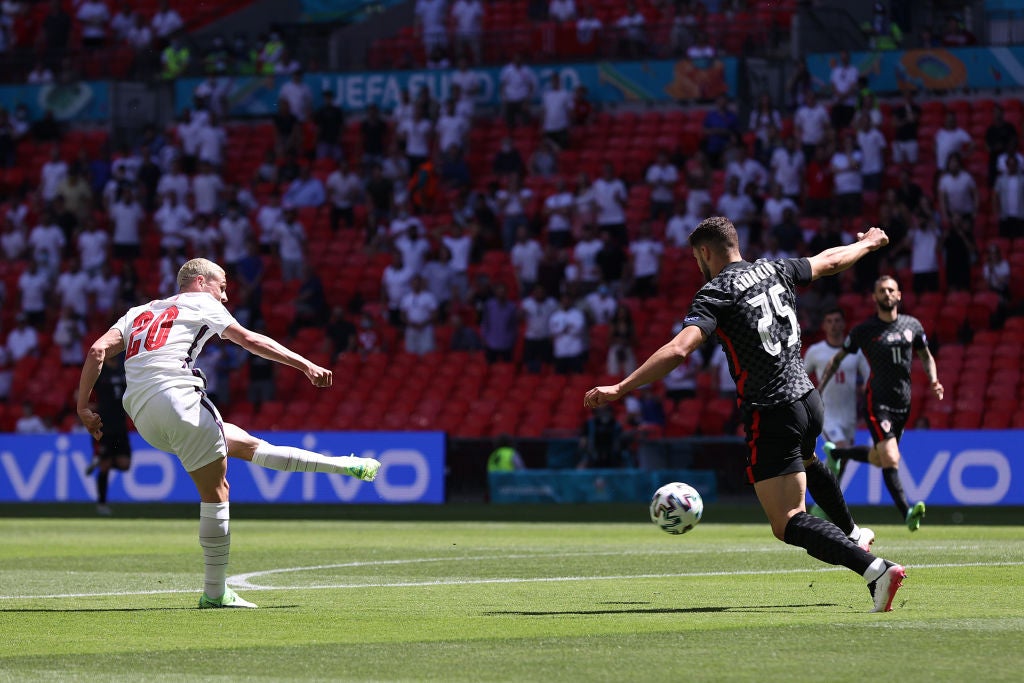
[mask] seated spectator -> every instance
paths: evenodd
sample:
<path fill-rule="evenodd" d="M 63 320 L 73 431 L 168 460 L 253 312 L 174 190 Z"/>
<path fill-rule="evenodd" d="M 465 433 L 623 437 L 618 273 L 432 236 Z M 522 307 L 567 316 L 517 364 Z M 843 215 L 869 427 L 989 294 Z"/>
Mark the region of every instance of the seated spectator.
<path fill-rule="evenodd" d="M 1005 303 L 1010 301 L 1010 292 L 1011 270 L 1009 262 L 1004 257 L 998 244 L 990 243 L 987 249 L 982 271 L 988 289 L 998 294 Z"/>

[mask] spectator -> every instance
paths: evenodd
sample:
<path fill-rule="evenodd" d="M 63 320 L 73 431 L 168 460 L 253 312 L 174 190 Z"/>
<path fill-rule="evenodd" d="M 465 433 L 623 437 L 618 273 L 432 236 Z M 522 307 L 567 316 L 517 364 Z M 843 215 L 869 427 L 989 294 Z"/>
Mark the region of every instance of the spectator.
<path fill-rule="evenodd" d="M 853 135 L 848 132 L 843 135 L 840 149 L 833 154 L 831 160 L 831 167 L 837 215 L 848 219 L 860 215 L 862 210 L 863 180 L 861 172 L 863 161 L 863 154 L 856 149 Z"/>
<path fill-rule="evenodd" d="M 195 213 L 212 216 L 216 211 L 225 188 L 224 182 L 219 174 L 208 161 L 200 163 L 200 172 L 192 178 L 191 187 Z"/>
<path fill-rule="evenodd" d="M 990 243 L 986 250 L 986 257 L 982 271 L 987 287 L 992 291 L 1000 295 L 1002 302 L 1007 303 L 1010 299 L 1010 290 L 1011 271 L 1010 264 L 1004 257 L 998 244 Z"/>
<path fill-rule="evenodd" d="M 31 230 L 28 237 L 28 244 L 30 248 L 32 259 L 48 277 L 55 277 L 60 268 L 61 256 L 66 247 L 67 243 L 64 233 L 57 223 L 55 214 L 53 210 L 47 210 L 43 215 L 40 223 Z"/>
<path fill-rule="evenodd" d="M 200 126 L 197 133 L 198 145 L 196 152 L 200 164 L 205 162 L 215 169 L 221 169 L 223 165 L 224 148 L 227 142 L 227 134 L 216 118 L 210 116 L 206 124 Z"/>
<path fill-rule="evenodd" d="M 73 315 L 80 318 L 85 318 L 89 313 L 88 289 L 90 278 L 87 272 L 83 269 L 80 260 L 74 256 L 70 261 L 67 269 L 58 276 L 54 289 L 58 297 L 60 308 L 70 310 Z"/>
<path fill-rule="evenodd" d="M 579 445 L 581 457 L 577 469 L 596 468 L 619 468 L 627 466 L 623 441 L 623 429 L 616 419 L 611 406 L 607 405 L 594 409 L 593 416 L 583 423 Z"/>
<path fill-rule="evenodd" d="M 936 167 L 940 173 L 947 168 L 948 159 L 951 154 L 957 153 L 963 156 L 968 155 L 974 150 L 974 144 L 972 138 L 964 129 L 958 126 L 956 113 L 950 110 L 946 112 L 943 126 L 935 134 L 935 147 Z"/>
<path fill-rule="evenodd" d="M 85 357 L 83 345 L 83 340 L 87 330 L 82 318 L 70 307 L 64 306 L 55 327 L 53 338 L 54 344 L 58 347 L 62 366 L 67 367 L 72 366 L 81 367 Z"/>
<path fill-rule="evenodd" d="M 665 239 L 673 246 L 677 248 L 684 248 L 689 246 L 688 240 L 689 236 L 699 223 L 703 219 L 710 215 L 711 205 L 706 202 L 698 214 L 690 214 L 689 209 L 689 202 L 681 199 L 676 202 L 674 211 L 667 221 L 665 229 Z"/>
<path fill-rule="evenodd" d="M 603 28 L 603 24 L 600 19 L 596 17 L 593 6 L 589 4 L 584 6 L 583 15 L 577 20 L 576 25 L 577 42 L 582 46 L 588 46 L 594 43 L 596 48 L 596 39 Z"/>
<path fill-rule="evenodd" d="M 456 312 L 452 312 L 449 321 L 451 329 L 450 345 L 449 347 L 451 351 L 462 352 L 476 352 L 483 349 L 483 342 L 478 332 L 473 328 L 466 324 L 463 316 Z"/>
<path fill-rule="evenodd" d="M 750 112 L 748 130 L 755 134 L 755 157 L 759 159 L 770 157 L 769 147 L 771 138 L 771 130 L 780 130 L 782 126 L 782 117 L 778 109 L 774 107 L 770 94 L 764 93 L 759 98 L 756 108 Z"/>
<path fill-rule="evenodd" d="M 759 192 L 766 188 L 769 180 L 769 174 L 762 164 L 748 155 L 746 146 L 741 144 L 734 148 L 731 160 L 727 163 L 725 173 L 726 177 L 735 176 L 739 178 L 741 188 L 745 188 L 752 183 L 758 188 Z"/>
<path fill-rule="evenodd" d="M 508 299 L 506 287 L 501 283 L 494 286 L 494 295 L 485 302 L 481 318 L 481 330 L 485 353 L 488 363 L 501 362 L 511 362 L 518 332 L 517 319 L 517 308 L 514 302 Z"/>
<path fill-rule="evenodd" d="M 38 85 L 54 83 L 54 74 L 43 62 L 37 61 L 32 69 L 26 77 L 26 83 Z"/>
<path fill-rule="evenodd" d="M 12 263 L 18 261 L 24 257 L 27 247 L 27 240 L 23 229 L 15 222 L 9 218 L 4 218 L 4 231 L 0 237 L 0 245 L 5 260 Z"/>
<path fill-rule="evenodd" d="M 65 11 L 61 0 L 50 0 L 48 12 L 43 21 L 43 34 L 45 41 L 47 61 L 50 65 L 59 64 L 62 60 L 72 32 L 72 20 L 69 14 Z"/>
<path fill-rule="evenodd" d="M 166 81 L 174 80 L 184 75 L 190 66 L 191 60 L 191 49 L 185 44 L 181 33 L 174 33 L 169 38 L 168 43 L 161 53 L 160 57 L 161 67 L 161 78 Z"/>
<path fill-rule="evenodd" d="M 1002 155 L 1015 153 L 1018 145 L 1018 137 L 1016 127 L 1005 120 L 1004 111 L 1001 105 L 996 103 L 993 108 L 993 121 L 986 130 L 985 137 L 985 142 L 988 153 L 988 186 L 993 188 L 998 174 L 997 161 Z"/>
<path fill-rule="evenodd" d="M 28 316 L 24 312 L 17 315 L 15 319 L 15 327 L 9 332 L 6 342 L 7 351 L 12 361 L 16 363 L 29 356 L 37 356 L 39 352 L 39 339 L 35 328 L 30 323 Z"/>
<path fill-rule="evenodd" d="M 259 252 L 256 241 L 250 233 L 246 240 L 245 247 L 245 255 L 236 263 L 234 277 L 238 287 L 236 310 L 235 315 L 244 326 L 250 326 L 263 319 L 262 308 L 262 288 L 265 271 L 263 259 Z"/>
<path fill-rule="evenodd" d="M 541 286 L 547 296 L 552 297 L 558 296 L 562 289 L 566 279 L 567 252 L 549 244 L 546 248 L 544 257 L 538 269 L 538 285 Z"/>
<path fill-rule="evenodd" d="M 330 348 L 332 363 L 336 363 L 339 356 L 346 353 L 354 353 L 357 349 L 357 338 L 358 332 L 356 326 L 347 319 L 344 307 L 340 306 L 334 306 L 331 311 L 330 317 L 325 328 L 325 336 Z"/>
<path fill-rule="evenodd" d="M 593 325 L 607 325 L 611 323 L 619 304 L 610 287 L 606 283 L 602 283 L 592 292 L 584 297 L 584 305 L 590 321 Z"/>
<path fill-rule="evenodd" d="M 151 24 L 156 35 L 159 40 L 165 41 L 184 27 L 184 22 L 181 17 L 174 9 L 169 6 L 168 0 L 160 0 L 158 11 L 152 17 Z"/>
<path fill-rule="evenodd" d="M 287 99 L 281 98 L 278 101 L 278 110 L 272 118 L 275 134 L 275 151 L 278 157 L 283 157 L 289 154 L 299 154 L 302 139 L 300 122 Z"/>
<path fill-rule="evenodd" d="M 438 304 L 440 319 L 446 319 L 453 293 L 453 282 L 454 272 L 451 265 L 451 253 L 443 244 L 436 249 L 430 249 L 420 270 L 420 274 L 423 278 L 427 291 L 433 294 Z"/>
<path fill-rule="evenodd" d="M 946 17 L 941 38 L 942 45 L 946 47 L 962 47 L 974 45 L 977 41 L 973 33 L 968 30 L 959 16 L 955 14 L 949 14 Z"/>
<path fill-rule="evenodd" d="M 645 177 L 646 182 L 650 188 L 651 214 L 651 219 L 667 218 L 671 213 L 675 201 L 674 190 L 679 178 L 678 170 L 669 161 L 669 156 L 667 150 L 659 150 L 655 162 L 648 168 Z"/>
<path fill-rule="evenodd" d="M 687 357 L 667 375 L 662 380 L 665 390 L 666 397 L 671 400 L 676 408 L 681 400 L 696 398 L 698 386 L 698 378 L 703 369 L 704 357 L 702 353 L 696 352 L 687 355 Z M 683 328 L 681 322 L 672 327 L 675 335 Z"/>
<path fill-rule="evenodd" d="M 922 201 L 908 234 L 909 245 L 911 252 L 911 270 L 913 278 L 913 290 L 916 294 L 939 291 L 939 253 L 941 233 L 936 212 L 932 208 L 926 196 Z"/>
<path fill-rule="evenodd" d="M 283 100 L 287 102 L 290 111 L 300 123 L 307 121 L 312 115 L 312 108 L 313 94 L 311 88 L 303 81 L 303 75 L 301 71 L 295 71 L 290 74 L 289 79 L 282 85 L 278 95 L 279 101 Z"/>
<path fill-rule="evenodd" d="M 421 355 L 432 352 L 435 347 L 434 322 L 436 318 L 438 307 L 438 303 L 432 294 L 424 289 L 424 282 L 422 276 L 414 275 L 411 280 L 411 290 L 403 296 L 400 305 L 404 329 L 406 352 Z"/>
<path fill-rule="evenodd" d="M 593 185 L 587 173 L 581 172 L 577 177 L 577 181 L 573 199 L 573 216 L 574 226 L 578 228 L 593 224 L 597 212 L 597 208 Z"/>
<path fill-rule="evenodd" d="M 786 254 L 786 258 L 793 257 L 803 253 L 804 240 L 803 233 L 796 219 L 796 207 L 786 206 L 783 210 L 778 222 L 767 224 L 770 229 L 768 236 L 772 238 L 779 252 Z"/>
<path fill-rule="evenodd" d="M 416 22 L 416 26 L 421 34 L 425 53 L 429 54 L 437 47 L 446 48 L 447 39 L 445 27 L 445 18 L 446 0 L 416 0 L 414 8 Z"/>
<path fill-rule="evenodd" d="M 548 295 L 542 285 L 538 284 L 532 288 L 530 296 L 521 300 L 519 318 L 524 321 L 524 333 L 523 362 L 528 372 L 539 373 L 544 365 L 551 362 L 552 357 L 550 319 L 558 308 L 556 301 Z"/>
<path fill-rule="evenodd" d="M 393 199 L 396 206 L 407 202 L 407 183 L 412 170 L 407 159 L 402 153 L 396 140 L 390 147 L 388 155 L 381 164 L 383 177 L 393 184 Z"/>
<path fill-rule="evenodd" d="M 241 208 L 235 200 L 228 204 L 226 215 L 220 219 L 218 227 L 223 248 L 223 256 L 221 260 L 228 273 L 234 275 L 238 265 L 248 254 L 248 245 L 252 235 L 252 229 L 248 217 L 241 212 Z"/>
<path fill-rule="evenodd" d="M 280 191 L 275 187 L 267 197 L 267 203 L 260 208 L 256 216 L 256 222 L 259 228 L 259 253 L 266 255 L 271 253 L 276 240 L 276 227 L 283 215 L 283 210 L 281 203 Z"/>
<path fill-rule="evenodd" d="M 585 339 L 587 328 L 584 315 L 575 305 L 571 295 L 567 292 L 562 294 L 559 308 L 549 317 L 549 329 L 552 339 L 555 371 L 559 374 L 580 374 L 583 368 L 586 346 Z"/>
<path fill-rule="evenodd" d="M 109 210 L 110 219 L 113 225 L 112 241 L 114 258 L 124 261 L 138 258 L 141 252 L 141 240 L 140 231 L 142 223 L 146 216 L 145 211 L 136 199 L 132 187 L 126 187 L 120 192 L 120 196 L 114 201 Z"/>
<path fill-rule="evenodd" d="M 312 175 L 310 166 L 306 164 L 300 167 L 300 175 L 288 187 L 282 198 L 282 202 L 295 208 L 319 207 L 325 203 L 327 198 L 325 189 L 323 184 L 319 179 Z"/>
<path fill-rule="evenodd" d="M 460 149 L 457 145 L 453 144 L 447 147 L 441 160 L 440 171 L 440 182 L 445 189 L 463 190 L 469 187 L 471 183 L 471 175 L 469 166 Z"/>
<path fill-rule="evenodd" d="M 639 11 L 634 0 L 627 0 L 624 14 L 615 22 L 619 35 L 619 47 L 621 52 L 631 58 L 635 59 L 646 54 L 648 50 L 648 40 L 646 30 L 646 19 L 643 13 Z"/>
<path fill-rule="evenodd" d="M 574 0 L 550 0 L 548 10 L 548 16 L 550 20 L 560 23 L 567 23 L 575 20 L 577 16 L 575 4 Z"/>
<path fill-rule="evenodd" d="M 597 269 L 598 282 L 608 283 L 616 292 L 622 291 L 622 282 L 627 273 L 626 268 L 629 262 L 629 255 L 623 246 L 616 241 L 608 230 L 602 230 L 600 234 L 600 247 L 593 259 Z M 590 291 L 596 283 L 587 279 L 580 256 L 576 257 L 577 262 L 581 267 L 581 283 L 586 291 Z M 584 243 L 582 240 L 577 246 L 577 254 Z"/>
<path fill-rule="evenodd" d="M 362 181 L 358 174 L 351 170 L 346 159 L 342 158 L 338 163 L 337 168 L 328 176 L 326 184 L 327 197 L 331 203 L 330 222 L 332 232 L 337 232 L 341 221 L 345 222 L 346 228 L 352 228 L 354 224 L 354 206 L 362 200 L 364 190 Z"/>
<path fill-rule="evenodd" d="M 843 49 L 840 53 L 840 61 L 831 68 L 830 81 L 834 98 L 831 114 L 831 124 L 837 133 L 850 125 L 856 111 L 858 84 L 860 76 L 858 69 L 850 63 L 850 53 Z"/>
<path fill-rule="evenodd" d="M 903 37 L 902 31 L 897 23 L 890 18 L 883 2 L 874 2 L 872 18 L 862 24 L 861 28 L 868 40 L 869 47 L 873 50 L 898 50 Z"/>
<path fill-rule="evenodd" d="M 519 175 L 513 174 L 508 177 L 507 188 L 497 191 L 496 200 L 499 214 L 502 220 L 502 243 L 506 251 L 510 250 L 515 242 L 519 227 L 528 225 L 527 211 L 532 197 L 532 191 L 527 188 L 521 187 Z"/>
<path fill-rule="evenodd" d="M 488 472 L 507 472 L 525 469 L 525 465 L 521 456 L 518 451 L 514 449 L 511 437 L 507 434 L 503 434 L 498 437 L 495 450 L 488 456 L 487 468 Z"/>
<path fill-rule="evenodd" d="M 607 243 L 611 241 L 609 231 L 602 231 L 600 238 L 592 225 L 584 227 L 584 233 L 573 249 L 573 254 L 575 265 L 578 269 L 578 274 L 577 278 L 584 291 L 590 292 L 601 279 L 602 274 L 598 264 L 598 256 Z M 619 248 L 619 278 L 621 278 L 621 272 L 625 259 L 621 254 L 621 248 Z M 612 262 L 612 257 L 607 259 Z"/>
<path fill-rule="evenodd" d="M 730 219 L 733 223 L 738 233 L 740 250 L 743 251 L 750 242 L 751 234 L 751 224 L 755 217 L 756 207 L 749 197 L 745 194 L 740 192 L 740 179 L 736 176 L 729 176 L 726 180 L 726 188 L 718 201 L 716 209 L 718 213 Z"/>
<path fill-rule="evenodd" d="M 407 120 L 396 128 L 397 137 L 405 143 L 405 152 L 410 174 L 414 172 L 430 158 L 430 152 L 433 141 L 434 129 L 434 124 L 428 117 L 425 108 L 417 107 L 412 119 Z"/>
<path fill-rule="evenodd" d="M 784 195 L 782 191 L 782 187 L 778 182 L 773 182 L 771 186 L 769 197 L 766 198 L 764 205 L 764 225 L 771 227 L 775 226 L 781 223 L 783 218 L 783 214 L 786 209 L 790 209 L 795 216 L 799 211 L 796 203 L 789 197 Z"/>
<path fill-rule="evenodd" d="M 978 196 L 976 184 L 972 176 L 963 169 L 959 153 L 954 153 L 949 156 L 946 172 L 941 176 L 938 185 L 938 206 L 944 225 L 951 226 L 954 216 L 959 215 L 970 223 L 977 212 Z"/>
<path fill-rule="evenodd" d="M 827 111 L 817 100 L 816 94 L 812 91 L 807 93 L 804 104 L 797 109 L 794 115 L 794 134 L 801 144 L 804 158 L 808 160 L 815 158 L 815 148 L 826 142 L 831 126 L 831 120 Z"/>
<path fill-rule="evenodd" d="M 107 32 L 107 25 L 110 19 L 109 11 L 105 3 L 101 0 L 83 0 L 78 6 L 76 17 L 81 26 L 82 46 L 87 49 L 94 49 L 102 47 L 106 44 Z"/>
<path fill-rule="evenodd" d="M 569 129 L 573 106 L 573 94 L 562 88 L 560 74 L 556 71 L 550 76 L 550 86 L 544 93 L 542 97 L 542 130 L 545 137 L 557 145 L 559 149 L 566 149 L 569 144 Z"/>
<path fill-rule="evenodd" d="M 593 199 L 596 210 L 595 220 L 600 230 L 608 230 L 616 242 L 621 245 L 625 245 L 628 241 L 625 211 L 628 195 L 625 185 L 616 175 L 615 167 L 609 161 L 602 166 L 602 177 L 596 180 L 593 185 Z"/>
<path fill-rule="evenodd" d="M 132 13 L 131 23 L 124 35 L 124 42 L 128 43 L 136 53 L 138 61 L 139 55 L 147 54 L 152 47 L 154 42 L 154 35 L 152 31 L 145 21 L 145 17 L 139 13 Z M 143 67 L 142 70 L 147 71 L 152 67 L 148 64 L 144 65 L 137 61 L 136 63 Z"/>
<path fill-rule="evenodd" d="M 536 178 L 549 178 L 558 174 L 558 157 L 559 147 L 551 139 L 544 139 L 539 142 L 530 158 L 529 169 L 530 174 Z"/>
<path fill-rule="evenodd" d="M 446 151 L 453 145 L 460 150 L 465 150 L 467 136 L 470 129 L 470 123 L 456 111 L 456 102 L 452 98 L 445 102 L 443 114 L 437 119 L 436 128 L 438 140 L 438 149 Z"/>
<path fill-rule="evenodd" d="M 945 261 L 946 283 L 949 289 L 957 291 L 969 291 L 971 284 L 971 267 L 977 255 L 977 251 L 972 224 L 968 217 L 959 213 L 951 213 L 949 221 L 943 239 L 943 245 L 945 252 Z"/>
<path fill-rule="evenodd" d="M 568 247 L 571 242 L 571 219 L 574 207 L 574 196 L 568 192 L 563 178 L 560 177 L 555 181 L 555 191 L 544 200 L 543 209 L 543 214 L 547 220 L 547 243 L 560 248 Z"/>
<path fill-rule="evenodd" d="M 305 225 L 299 220 L 297 210 L 292 206 L 284 204 L 284 217 L 277 225 L 275 233 L 280 261 L 282 281 L 287 282 L 298 280 L 302 275 L 304 266 L 306 262 L 306 245 L 307 241 Z"/>
<path fill-rule="evenodd" d="M 492 170 L 497 175 L 516 175 L 521 176 L 525 175 L 526 167 L 518 151 L 513 145 L 511 138 L 504 138 L 501 143 L 500 150 L 497 152 L 492 164 Z"/>
<path fill-rule="evenodd" d="M 687 59 L 699 65 L 707 65 L 717 57 L 717 51 L 706 31 L 701 30 L 696 32 L 694 40 L 686 49 L 686 55 Z"/>
<path fill-rule="evenodd" d="M 83 173 L 83 169 L 76 162 L 71 164 L 66 175 L 58 184 L 55 201 L 63 199 L 65 209 L 73 215 L 77 225 L 90 216 L 93 209 L 93 198 L 91 188 Z"/>
<path fill-rule="evenodd" d="M 422 235 L 420 225 L 411 223 L 407 230 L 395 237 L 393 246 L 402 254 L 404 266 L 414 273 L 420 273 L 431 250 L 430 242 Z"/>
<path fill-rule="evenodd" d="M 34 413 L 34 409 L 32 403 L 28 401 L 24 401 L 22 405 L 22 416 L 18 418 L 15 424 L 15 432 L 22 435 L 31 434 L 42 434 L 52 431 L 47 425 L 39 416 Z"/>
<path fill-rule="evenodd" d="M 177 196 L 174 192 L 168 192 L 165 196 L 161 207 L 155 212 L 153 219 L 161 235 L 160 245 L 162 249 L 173 249 L 184 250 L 187 232 L 193 218 L 191 211 L 185 206 L 178 203 Z"/>
<path fill-rule="evenodd" d="M 918 133 L 921 114 L 921 109 L 914 100 L 914 91 L 906 88 L 903 92 L 903 100 L 901 104 L 893 107 L 892 112 L 895 124 L 892 161 L 896 163 L 916 164 L 918 160 Z"/>
<path fill-rule="evenodd" d="M 513 129 L 528 118 L 527 105 L 536 93 L 538 86 L 536 77 L 532 69 L 524 65 L 521 53 L 516 53 L 511 63 L 507 64 L 500 72 L 499 77 L 501 100 L 506 124 L 509 129 Z"/>
<path fill-rule="evenodd" d="M 658 279 L 660 272 L 661 261 L 664 251 L 664 246 L 662 242 L 654 238 L 650 223 L 645 222 L 640 225 L 637 238 L 629 244 L 630 264 L 633 282 L 632 295 L 642 299 L 652 298 L 657 295 Z"/>
<path fill-rule="evenodd" d="M 634 348 L 637 341 L 636 330 L 629 307 L 619 305 L 610 323 L 609 342 L 606 363 L 606 373 L 610 375 L 616 375 L 624 371 L 628 374 L 635 370 L 637 366 Z"/>
<path fill-rule="evenodd" d="M 998 219 L 999 236 L 1006 238 L 1024 237 L 1024 176 L 1021 172 L 1020 164 L 1016 155 L 1011 155 L 1006 160 L 1006 172 L 997 177 L 992 194 L 992 212 Z"/>
<path fill-rule="evenodd" d="M 480 63 L 481 49 L 480 45 L 482 30 L 481 26 L 484 15 L 484 8 L 479 0 L 456 0 L 452 7 L 451 14 L 455 26 L 454 41 L 456 52 L 461 55 L 468 53 L 472 55 L 474 63 Z"/>
<path fill-rule="evenodd" d="M 370 167 L 374 164 L 383 162 L 387 145 L 388 124 L 381 116 L 379 108 L 376 104 L 371 104 L 367 107 L 365 119 L 360 123 L 360 134 L 363 155 L 362 160 L 364 168 Z"/>
<path fill-rule="evenodd" d="M 526 225 L 521 225 L 517 228 L 516 241 L 510 252 L 510 260 L 516 274 L 520 292 L 524 293 L 532 290 L 538 279 L 538 269 L 544 253 L 540 244 L 537 240 L 532 238 Z"/>
<path fill-rule="evenodd" d="M 66 176 L 68 172 L 68 164 L 60 157 L 60 148 L 54 144 L 50 152 L 50 159 L 42 165 L 40 172 L 40 180 L 39 191 L 44 203 L 52 202 L 58 193 L 60 183 Z"/>
<path fill-rule="evenodd" d="M 722 168 L 724 154 L 729 145 L 739 138 L 739 127 L 737 115 L 729 108 L 727 96 L 721 95 L 716 99 L 716 107 L 707 113 L 703 122 L 703 133 L 702 148 L 713 167 Z"/>
<path fill-rule="evenodd" d="M 401 327 L 402 323 L 401 304 L 406 294 L 411 291 L 411 281 L 415 273 L 412 269 L 406 267 L 402 253 L 396 249 L 392 253 L 392 262 L 382 271 L 382 301 L 388 310 L 388 319 L 390 324 L 396 327 Z"/>
<path fill-rule="evenodd" d="M 882 187 L 883 173 L 885 165 L 885 149 L 887 145 L 884 135 L 868 116 L 862 116 L 860 120 L 860 126 L 856 136 L 857 146 L 860 150 L 862 155 L 861 171 L 863 188 L 865 192 L 879 193 Z"/>
<path fill-rule="evenodd" d="M 630 422 L 639 427 L 664 427 L 666 423 L 666 417 L 661 399 L 654 393 L 650 384 L 641 388 L 639 397 L 630 396 L 635 407 L 630 413 Z"/>
<path fill-rule="evenodd" d="M 370 177 L 366 184 L 365 192 L 369 205 L 368 224 L 371 230 L 375 227 L 389 222 L 391 217 L 394 196 L 393 183 L 384 178 L 382 166 L 378 163 L 374 163 L 370 170 Z"/>

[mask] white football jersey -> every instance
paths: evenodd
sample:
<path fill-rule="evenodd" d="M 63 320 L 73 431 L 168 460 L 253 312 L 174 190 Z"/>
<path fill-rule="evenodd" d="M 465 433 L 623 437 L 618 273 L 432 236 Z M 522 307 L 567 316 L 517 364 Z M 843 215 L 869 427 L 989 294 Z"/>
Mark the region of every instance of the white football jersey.
<path fill-rule="evenodd" d="M 125 410 L 134 419 L 148 399 L 168 388 L 187 386 L 204 387 L 203 379 L 194 371 L 194 363 L 206 342 L 214 334 L 220 334 L 236 321 L 221 302 L 206 292 L 189 292 L 132 308 L 111 327 L 120 331 L 125 342 L 125 367 L 127 387 L 122 400 Z"/>
<path fill-rule="evenodd" d="M 870 368 L 863 354 L 859 352 L 845 357 L 822 394 L 825 411 L 825 421 L 827 425 L 838 425 L 844 433 L 852 434 L 855 430 L 857 419 L 856 403 L 857 399 L 856 391 L 858 386 L 866 381 L 870 373 Z M 832 347 L 825 339 L 808 347 L 804 359 L 805 366 L 809 376 L 815 379 L 817 385 L 829 362 L 843 347 Z"/>

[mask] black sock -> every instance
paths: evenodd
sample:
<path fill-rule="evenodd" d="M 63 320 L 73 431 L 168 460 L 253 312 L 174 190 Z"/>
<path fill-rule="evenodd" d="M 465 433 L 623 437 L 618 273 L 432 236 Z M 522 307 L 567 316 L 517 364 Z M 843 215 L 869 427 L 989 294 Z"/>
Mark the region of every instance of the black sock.
<path fill-rule="evenodd" d="M 866 446 L 852 446 L 845 448 L 838 448 L 832 449 L 831 453 L 832 457 L 841 461 L 850 460 L 854 460 L 865 463 L 869 462 L 869 456 L 871 449 Z"/>
<path fill-rule="evenodd" d="M 815 558 L 832 565 L 842 565 L 862 575 L 874 560 L 874 556 L 860 548 L 846 537 L 838 527 L 830 522 L 814 517 L 803 511 L 791 517 L 785 529 L 785 543 L 804 548 L 808 554 Z"/>
<path fill-rule="evenodd" d="M 885 483 L 894 503 L 899 510 L 905 520 L 909 508 L 909 504 L 900 481 L 897 468 L 882 468 L 883 476 Z"/>
<path fill-rule="evenodd" d="M 109 478 L 110 473 L 109 470 L 99 470 L 96 477 L 97 485 L 98 504 L 103 505 L 107 504 L 107 498 Z"/>
<path fill-rule="evenodd" d="M 806 467 L 807 489 L 818 505 L 829 517 L 835 525 L 847 535 L 853 530 L 854 521 L 849 511 L 838 482 L 831 472 L 820 459 L 815 457 L 810 465 Z"/>

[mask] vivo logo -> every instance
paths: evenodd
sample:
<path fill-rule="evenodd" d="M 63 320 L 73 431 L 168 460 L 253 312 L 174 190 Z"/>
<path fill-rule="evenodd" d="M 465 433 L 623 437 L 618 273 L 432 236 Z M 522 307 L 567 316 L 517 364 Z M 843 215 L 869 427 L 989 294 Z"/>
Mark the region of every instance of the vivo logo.
<path fill-rule="evenodd" d="M 900 463 L 900 478 L 909 500 L 929 500 L 930 495 L 942 487 L 956 503 L 967 505 L 988 505 L 1001 503 L 1009 492 L 1012 480 L 1012 467 L 1009 459 L 1002 451 L 991 449 L 967 449 L 954 454 L 947 450 L 936 452 L 923 472 L 914 473 L 905 458 Z M 885 488 L 881 470 L 875 467 L 867 467 L 867 481 L 866 502 L 872 504 L 889 503 L 889 498 Z M 849 462 L 841 484 L 845 492 L 862 467 L 863 463 Z M 979 472 L 973 472 L 972 481 L 982 480 L 990 483 L 968 485 L 966 473 L 972 469 L 988 471 L 984 477 L 979 477 Z"/>

